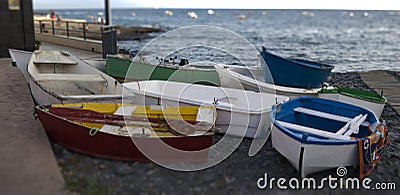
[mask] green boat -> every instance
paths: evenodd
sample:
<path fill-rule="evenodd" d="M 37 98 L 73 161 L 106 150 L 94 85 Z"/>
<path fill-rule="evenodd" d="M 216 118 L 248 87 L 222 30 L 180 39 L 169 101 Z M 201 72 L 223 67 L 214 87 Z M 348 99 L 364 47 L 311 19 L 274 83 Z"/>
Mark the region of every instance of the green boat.
<path fill-rule="evenodd" d="M 132 62 L 130 59 L 117 56 L 107 56 L 106 63 L 106 73 L 121 82 L 129 81 L 152 80 L 167 80 L 181 82 L 200 84 L 216 86 L 220 86 L 220 82 L 218 74 L 214 67 L 207 66 L 181 65 L 164 64 L 154 65 L 137 62 Z"/>
<path fill-rule="evenodd" d="M 329 89 L 323 88 L 318 92 L 318 96 L 322 98 L 325 98 L 339 101 L 356 105 L 369 109 L 374 112 L 378 119 L 379 119 L 386 103 L 387 103 L 387 99 L 383 96 L 383 93 L 379 94 L 375 92 L 353 89 L 339 88 L 335 88 Z"/>

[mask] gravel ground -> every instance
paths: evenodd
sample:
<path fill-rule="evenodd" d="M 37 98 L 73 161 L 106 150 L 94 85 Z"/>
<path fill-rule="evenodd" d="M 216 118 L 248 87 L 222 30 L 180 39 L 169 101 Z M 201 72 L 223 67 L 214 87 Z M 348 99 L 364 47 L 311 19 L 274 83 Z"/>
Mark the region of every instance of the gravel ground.
<path fill-rule="evenodd" d="M 53 144 L 54 151 L 67 183 L 67 189 L 85 193 L 93 193 L 88 185 L 96 189 L 95 193 L 103 192 L 117 194 L 127 194 L 145 192 L 151 194 L 161 194 L 216 193 L 220 194 L 225 193 L 245 194 L 252 193 L 267 193 L 272 191 L 279 194 L 289 194 L 302 192 L 320 194 L 321 191 L 310 190 L 306 191 L 280 191 L 275 188 L 260 190 L 257 186 L 258 178 L 263 177 L 264 173 L 268 173 L 268 178 L 274 177 L 278 178 L 282 177 L 289 178 L 295 177 L 299 178 L 297 171 L 290 165 L 288 161 L 272 148 L 271 141 L 267 141 L 266 145 L 253 157 L 248 157 L 248 149 L 252 140 L 246 138 L 231 156 L 215 166 L 204 170 L 191 172 L 182 172 L 170 170 L 159 166 L 153 163 L 129 162 L 110 160 L 83 155 Z M 394 182 L 400 186 L 400 138 L 399 134 L 400 124 L 399 115 L 387 104 L 381 118 L 386 120 L 391 138 L 391 143 L 383 158 L 379 163 L 376 169 L 370 176 L 373 182 Z M 341 87 L 348 87 L 367 90 L 371 90 L 360 78 L 359 73 L 332 73 L 328 80 L 330 84 Z M 336 169 L 312 175 L 318 179 L 330 175 L 337 176 Z M 358 177 L 358 169 L 348 167 L 348 177 Z M 327 194 L 342 194 L 344 191 L 332 190 L 325 188 L 322 193 Z M 213 141 L 217 141 L 222 137 L 217 135 Z M 363 191 L 353 191 L 352 193 L 361 194 Z M 396 193 L 396 191 L 385 191 L 391 193 Z"/>

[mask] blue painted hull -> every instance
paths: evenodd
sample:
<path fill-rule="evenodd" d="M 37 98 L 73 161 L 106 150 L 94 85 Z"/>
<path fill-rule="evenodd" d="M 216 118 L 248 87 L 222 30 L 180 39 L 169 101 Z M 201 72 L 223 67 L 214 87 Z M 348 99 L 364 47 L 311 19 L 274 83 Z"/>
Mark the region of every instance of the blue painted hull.
<path fill-rule="evenodd" d="M 261 55 L 264 60 L 266 64 L 266 82 L 271 83 L 278 85 L 291 87 L 304 88 L 309 89 L 322 87 L 322 84 L 326 79 L 334 67 L 330 65 L 325 65 L 314 62 L 307 61 L 298 59 L 288 59 L 269 53 L 263 46 L 262 50 Z M 272 78 L 269 76 L 271 74 Z"/>
<path fill-rule="evenodd" d="M 378 122 L 377 118 L 373 112 L 367 109 L 357 106 L 336 101 L 321 98 L 307 97 L 303 96 L 303 97 L 296 98 L 280 105 L 279 112 L 275 106 L 270 114 L 271 120 L 277 129 L 290 137 L 304 144 L 334 145 L 357 144 L 357 140 L 339 140 L 329 139 L 315 135 L 309 134 L 285 127 L 278 123 L 277 120 L 323 130 L 331 133 L 335 133 L 347 123 L 316 116 L 312 116 L 300 113 L 294 111 L 295 108 L 300 107 L 322 112 L 341 116 L 351 118 L 353 118 L 361 114 L 368 114 L 366 120 L 371 124 Z M 357 138 L 364 138 L 370 134 L 368 126 L 360 126 L 359 133 L 353 136 Z"/>

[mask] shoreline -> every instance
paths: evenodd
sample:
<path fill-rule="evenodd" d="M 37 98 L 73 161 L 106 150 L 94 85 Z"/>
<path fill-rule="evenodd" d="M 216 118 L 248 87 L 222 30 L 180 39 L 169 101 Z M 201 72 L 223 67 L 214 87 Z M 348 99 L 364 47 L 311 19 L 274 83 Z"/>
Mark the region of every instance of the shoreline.
<path fill-rule="evenodd" d="M 103 159 L 80 154 L 57 145 L 52 145 L 58 164 L 62 169 L 62 173 L 66 181 L 66 189 L 81 192 L 85 189 L 85 183 L 92 188 L 113 193 L 135 193 L 139 192 L 158 193 L 200 193 L 217 192 L 221 193 L 232 192 L 237 193 L 266 192 L 271 190 L 258 190 L 257 183 L 258 178 L 263 177 L 264 173 L 268 173 L 268 177 L 300 178 L 296 170 L 272 146 L 270 138 L 260 151 L 253 157 L 248 157 L 248 150 L 252 140 L 244 139 L 237 149 L 226 159 L 213 167 L 203 170 L 191 172 L 182 172 L 170 170 L 153 163 L 131 162 Z M 391 107 L 390 102 L 385 107 L 381 117 L 386 121 L 391 138 L 391 142 L 382 159 L 369 177 L 375 182 L 394 182 L 400 184 L 400 133 L 400 115 Z M 373 90 L 361 80 L 360 74 L 355 72 L 346 73 L 330 73 L 327 82 L 338 87 L 347 87 L 366 90 Z M 336 176 L 336 169 L 312 175 L 317 181 L 329 175 Z M 349 168 L 346 176 L 358 178 L 358 169 Z M 223 136 L 215 135 L 214 142 L 218 141 Z M 333 191 L 326 187 L 321 192 L 329 192 Z M 362 191 L 351 191 L 359 195 Z"/>

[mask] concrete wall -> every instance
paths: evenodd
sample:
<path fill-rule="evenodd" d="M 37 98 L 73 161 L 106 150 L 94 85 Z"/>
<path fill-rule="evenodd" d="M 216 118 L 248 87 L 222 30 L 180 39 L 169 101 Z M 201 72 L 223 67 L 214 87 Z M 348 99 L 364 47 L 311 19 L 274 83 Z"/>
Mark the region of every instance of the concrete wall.
<path fill-rule="evenodd" d="M 68 37 L 61 35 L 57 35 L 45 34 L 35 33 L 36 40 L 50 43 L 59 45 L 66 46 L 73 48 L 89 51 L 98 53 L 102 53 L 102 43 L 101 41 L 91 40 L 83 40 L 82 38 L 78 38 Z"/>
<path fill-rule="evenodd" d="M 8 50 L 10 48 L 20 49 L 25 50 L 33 51 L 35 39 L 34 36 L 33 22 L 32 1 L 30 0 L 20 0 L 20 10 L 9 10 L 8 0 L 0 0 L 0 24 L 1 28 L 0 33 L 0 57 L 9 57 Z"/>

